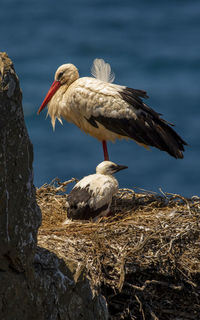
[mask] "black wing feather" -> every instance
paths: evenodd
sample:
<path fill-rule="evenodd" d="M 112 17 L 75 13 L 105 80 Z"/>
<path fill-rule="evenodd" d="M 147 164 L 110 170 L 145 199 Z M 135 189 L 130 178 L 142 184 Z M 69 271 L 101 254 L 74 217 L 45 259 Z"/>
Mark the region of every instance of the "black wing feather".
<path fill-rule="evenodd" d="M 87 220 L 92 219 L 99 215 L 100 213 L 108 208 L 108 204 L 106 204 L 101 207 L 97 209 L 94 208 L 89 206 L 89 200 L 91 199 L 92 193 L 90 192 L 88 187 L 85 188 L 75 187 L 70 193 L 67 198 L 67 199 L 69 206 L 67 211 L 67 215 L 69 219 L 76 220 Z"/>
<path fill-rule="evenodd" d="M 143 102 L 141 98 L 147 98 L 146 92 L 141 90 L 132 89 L 127 87 L 121 93 L 122 99 L 137 110 L 137 118 L 117 118 L 105 117 L 101 115 L 95 117 L 93 116 L 86 120 L 95 127 L 98 127 L 98 123 L 100 123 L 107 129 L 120 135 L 134 139 L 137 142 L 148 146 L 152 146 L 167 152 L 172 156 L 176 158 L 183 158 L 184 145 L 188 145 L 176 132 L 172 127 L 172 124 L 159 117 L 162 115 L 158 113 L 145 104 Z"/>

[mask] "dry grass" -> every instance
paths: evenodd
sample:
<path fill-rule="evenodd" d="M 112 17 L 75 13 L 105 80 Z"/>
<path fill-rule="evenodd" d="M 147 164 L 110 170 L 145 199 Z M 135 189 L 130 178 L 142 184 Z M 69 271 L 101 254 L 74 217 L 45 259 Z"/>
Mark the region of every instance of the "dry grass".
<path fill-rule="evenodd" d="M 56 181 L 49 185 L 45 185 L 37 190 L 37 199 L 43 215 L 42 225 L 39 231 L 38 240 L 39 245 L 51 250 L 66 261 L 72 261 L 76 266 L 75 276 L 76 280 L 84 269 L 94 290 L 98 290 L 105 295 L 108 303 L 111 319 L 161 319 L 165 320 L 172 319 L 200 319 L 200 198 L 196 196 L 189 199 L 173 194 L 157 194 L 149 192 L 137 193 L 128 189 L 121 189 L 113 200 L 112 209 L 113 215 L 102 219 L 97 223 L 89 222 L 85 223 L 76 221 L 71 223 L 63 224 L 66 219 L 66 187 L 74 179 L 63 183 Z"/>

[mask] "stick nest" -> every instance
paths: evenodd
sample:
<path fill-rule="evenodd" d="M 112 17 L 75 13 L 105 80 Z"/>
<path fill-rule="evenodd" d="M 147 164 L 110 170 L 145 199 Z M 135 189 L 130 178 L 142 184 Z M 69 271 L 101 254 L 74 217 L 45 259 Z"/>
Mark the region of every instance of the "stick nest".
<path fill-rule="evenodd" d="M 128 189 L 120 189 L 113 199 L 112 210 L 113 215 L 102 219 L 95 223 L 90 221 L 86 222 L 77 221 L 71 222 L 67 219 L 66 196 L 66 189 L 69 183 L 76 181 L 76 178 L 62 183 L 56 178 L 50 185 L 45 184 L 37 190 L 37 200 L 42 212 L 43 219 L 38 236 L 38 244 L 43 247 L 53 252 L 66 261 L 67 265 L 74 265 L 74 278 L 77 282 L 80 275 L 84 272 L 90 280 L 91 285 L 94 292 L 99 292 L 104 295 L 107 301 L 110 315 L 110 319 L 159 319 L 164 320 L 173 319 L 200 319 L 200 199 L 197 195 L 189 199 L 176 194 L 162 193 L 158 194 L 142 190 L 138 192 Z"/>

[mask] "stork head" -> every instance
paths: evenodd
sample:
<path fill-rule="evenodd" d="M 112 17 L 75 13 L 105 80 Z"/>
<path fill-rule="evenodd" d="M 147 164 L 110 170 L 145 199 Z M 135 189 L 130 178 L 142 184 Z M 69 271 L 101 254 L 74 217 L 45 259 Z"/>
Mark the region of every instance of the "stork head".
<path fill-rule="evenodd" d="M 109 161 L 104 161 L 100 163 L 96 168 L 96 173 L 98 173 L 106 175 L 111 175 L 121 170 L 128 168 L 127 166 L 122 165 L 118 165 L 113 162 Z"/>
<path fill-rule="evenodd" d="M 72 64 L 62 64 L 57 70 L 55 74 L 55 78 L 54 80 L 59 82 L 61 86 L 62 85 L 67 84 L 69 85 L 79 78 L 79 76 L 78 69 Z"/>
<path fill-rule="evenodd" d="M 78 69 L 72 64 L 63 64 L 56 70 L 54 81 L 49 90 L 43 102 L 38 111 L 38 115 L 41 112 L 51 99 L 56 92 L 61 86 L 66 85 L 66 87 L 69 87 L 71 83 L 72 83 L 79 78 L 79 76 Z"/>

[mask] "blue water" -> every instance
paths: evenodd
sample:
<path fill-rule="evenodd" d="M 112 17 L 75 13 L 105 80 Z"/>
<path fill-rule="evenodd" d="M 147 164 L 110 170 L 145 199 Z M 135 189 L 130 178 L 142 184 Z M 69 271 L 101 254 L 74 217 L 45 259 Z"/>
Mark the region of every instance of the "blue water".
<path fill-rule="evenodd" d="M 186 196 L 200 194 L 199 176 L 200 172 L 200 14 L 200 4 L 198 0 L 188 1 L 124 0 L 72 0 L 68 1 L 36 0 L 1 0 L 0 19 L 0 51 L 6 51 L 13 61 L 18 74 L 23 92 L 23 105 L 26 123 L 34 149 L 34 163 L 35 185 L 40 186 L 58 176 L 62 181 L 75 177 L 79 178 L 93 172 L 97 164 L 104 159 L 100 143 L 74 126 L 65 122 L 63 126 L 58 122 L 54 133 L 49 118 L 45 120 L 46 111 L 37 117 L 36 113 L 52 81 L 57 67 L 64 63 L 71 62 L 77 66 L 81 76 L 88 76 L 93 59 L 97 57 L 103 58 L 110 63 L 116 76 L 115 83 L 146 90 L 149 96 L 148 104 L 163 115 L 165 119 L 175 124 L 177 132 L 189 143 L 183 160 L 176 160 L 165 153 L 153 148 L 150 152 L 131 141 L 119 141 L 114 144 L 109 143 L 110 158 L 117 163 L 129 166 L 128 170 L 121 172 L 117 175 L 121 187 L 137 187 L 159 192 L 159 187 L 165 192 L 179 193 Z"/>

